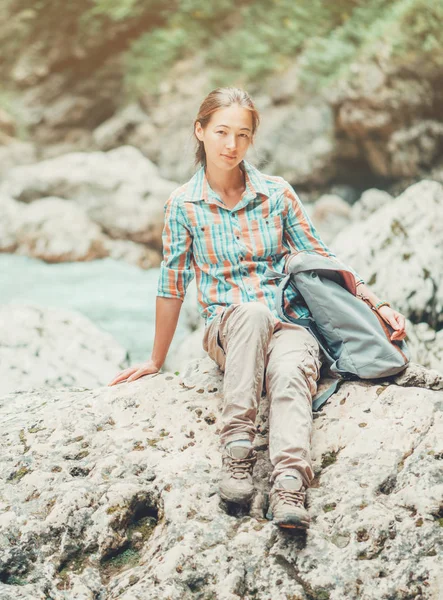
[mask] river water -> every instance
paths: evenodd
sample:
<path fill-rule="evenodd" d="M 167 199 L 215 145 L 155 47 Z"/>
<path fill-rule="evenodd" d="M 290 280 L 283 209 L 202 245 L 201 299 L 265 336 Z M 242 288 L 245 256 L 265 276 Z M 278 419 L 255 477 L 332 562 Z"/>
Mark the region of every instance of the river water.
<path fill-rule="evenodd" d="M 130 364 L 148 359 L 152 349 L 154 338 L 156 292 L 159 268 L 144 270 L 124 262 L 106 258 L 99 260 L 84 262 L 70 262 L 51 264 L 25 256 L 0 253 L 0 303 L 28 303 L 37 304 L 46 309 L 56 307 L 74 310 L 89 318 L 97 327 L 112 334 L 117 341 L 130 353 Z M 189 332 L 181 315 L 171 348 L 171 352 Z"/>

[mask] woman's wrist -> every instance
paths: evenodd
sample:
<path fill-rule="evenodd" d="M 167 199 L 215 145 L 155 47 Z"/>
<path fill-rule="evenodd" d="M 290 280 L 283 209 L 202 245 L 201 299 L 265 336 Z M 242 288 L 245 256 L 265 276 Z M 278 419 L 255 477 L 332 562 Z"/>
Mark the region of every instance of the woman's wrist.
<path fill-rule="evenodd" d="M 156 359 L 151 355 L 150 360 L 154 367 L 158 368 L 159 371 L 162 367 L 164 363 L 164 359 L 163 361 Z"/>
<path fill-rule="evenodd" d="M 373 309 L 377 311 L 378 310 L 383 306 L 391 307 L 391 305 L 389 302 L 385 301 L 378 301 L 373 307 Z"/>

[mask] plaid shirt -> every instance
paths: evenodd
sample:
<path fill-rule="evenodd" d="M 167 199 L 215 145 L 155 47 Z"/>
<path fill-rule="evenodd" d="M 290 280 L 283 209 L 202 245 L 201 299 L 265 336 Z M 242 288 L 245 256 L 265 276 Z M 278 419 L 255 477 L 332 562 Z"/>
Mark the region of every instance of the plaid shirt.
<path fill-rule="evenodd" d="M 195 276 L 198 290 L 199 313 L 206 319 L 206 325 L 229 304 L 255 301 L 264 302 L 271 310 L 277 322 L 279 318 L 275 306 L 275 291 L 280 280 L 266 278 L 264 274 L 268 267 L 283 274 L 286 261 L 292 252 L 305 250 L 333 257 L 337 257 L 321 240 L 296 193 L 289 183 L 281 177 L 264 174 L 244 159 L 241 164 L 246 176 L 246 189 L 241 199 L 233 209 L 229 209 L 209 185 L 202 165 L 189 181 L 172 192 L 164 207 L 165 219 L 162 237 L 163 245 L 163 260 L 160 267 L 157 295 L 183 299 L 188 285 Z M 294 318 L 310 316 L 310 312 L 300 295 L 293 288 L 287 287 L 285 310 Z M 350 268 L 359 282 L 365 282 L 354 270 Z"/>

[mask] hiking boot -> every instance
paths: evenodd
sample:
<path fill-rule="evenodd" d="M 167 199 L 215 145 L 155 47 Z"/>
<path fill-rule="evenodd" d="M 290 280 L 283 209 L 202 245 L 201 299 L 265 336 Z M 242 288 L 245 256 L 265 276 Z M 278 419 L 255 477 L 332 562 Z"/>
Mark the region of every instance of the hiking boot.
<path fill-rule="evenodd" d="M 310 517 L 308 511 L 304 508 L 306 493 L 306 489 L 300 477 L 291 477 L 289 478 L 280 478 L 275 481 L 270 493 L 269 508 L 267 518 L 272 518 L 273 522 L 277 525 L 284 528 L 294 528 L 305 529 L 309 528 L 310 522 Z"/>
<path fill-rule="evenodd" d="M 222 457 L 222 470 L 221 479 L 219 485 L 219 493 L 221 498 L 226 501 L 241 504 L 247 504 L 252 498 L 254 491 L 252 479 L 252 471 L 257 459 L 257 452 L 252 448 L 232 445 L 228 449 L 225 446 Z"/>

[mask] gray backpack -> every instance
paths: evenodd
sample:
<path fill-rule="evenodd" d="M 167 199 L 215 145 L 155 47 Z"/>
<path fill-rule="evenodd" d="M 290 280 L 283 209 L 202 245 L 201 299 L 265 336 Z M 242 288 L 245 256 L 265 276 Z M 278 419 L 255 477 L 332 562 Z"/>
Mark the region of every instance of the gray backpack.
<path fill-rule="evenodd" d="M 410 360 L 410 353 L 404 340 L 389 340 L 393 330 L 373 308 L 369 300 L 356 297 L 355 275 L 337 259 L 306 251 L 293 254 L 286 264 L 285 275 L 269 269 L 264 274 L 271 278 L 282 278 L 276 292 L 276 308 L 281 320 L 298 324 L 308 328 L 317 340 L 332 373 L 337 375 L 337 380 L 322 394 L 313 398 L 313 410 L 318 410 L 337 389 L 342 381 L 357 378 L 368 379 L 385 377 L 396 374 L 404 370 Z M 312 316 L 305 319 L 295 319 L 286 314 L 284 307 L 284 294 L 288 286 L 293 287 L 303 298 Z"/>

